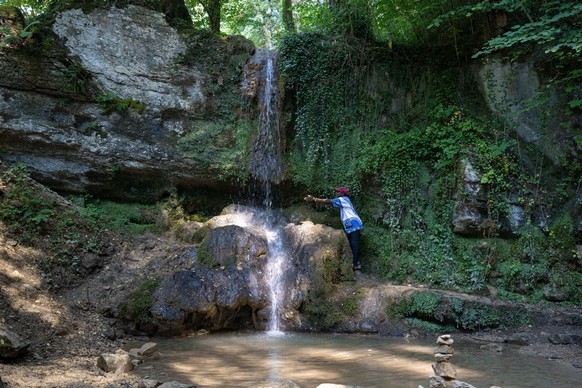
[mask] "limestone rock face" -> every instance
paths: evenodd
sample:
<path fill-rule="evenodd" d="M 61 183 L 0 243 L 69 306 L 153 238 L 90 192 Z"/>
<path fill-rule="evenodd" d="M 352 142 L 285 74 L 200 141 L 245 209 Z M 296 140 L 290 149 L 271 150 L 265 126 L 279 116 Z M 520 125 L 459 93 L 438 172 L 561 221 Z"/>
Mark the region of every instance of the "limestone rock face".
<path fill-rule="evenodd" d="M 120 98 L 130 98 L 141 101 L 152 110 L 180 109 L 189 110 L 199 109 L 205 98 L 202 89 L 205 75 L 193 68 L 173 68 L 176 56 L 184 53 L 187 47 L 174 29 L 167 25 L 163 14 L 140 7 L 131 5 L 126 8 L 97 9 L 88 15 L 79 9 L 70 10 L 59 15 L 53 28 L 56 34 L 65 40 L 65 45 L 72 55 L 79 58 L 84 68 L 89 71 L 104 90 L 114 91 Z"/>
<path fill-rule="evenodd" d="M 212 229 L 207 239 L 208 254 L 212 257 L 214 262 L 219 266 L 227 266 L 233 263 L 239 269 L 253 267 L 264 259 L 268 250 L 267 238 L 264 230 L 250 227 L 245 228 L 235 225 L 226 226 Z"/>
<path fill-rule="evenodd" d="M 474 72 L 483 96 L 491 111 L 508 122 L 516 125 L 516 133 L 523 141 L 533 144 L 546 156 L 558 165 L 561 159 L 567 151 L 564 142 L 559 140 L 563 133 L 560 128 L 559 117 L 544 118 L 540 109 L 527 107 L 541 89 L 542 81 L 533 64 L 527 63 L 505 62 L 493 59 L 474 67 Z M 548 103 L 554 105 L 557 101 L 557 90 L 552 90 Z M 544 129 L 546 125 L 549 130 Z M 549 120 L 548 124 L 545 120 Z"/>
<path fill-rule="evenodd" d="M 3 146 L 1 157 L 4 161 L 25 163 L 34 179 L 57 191 L 67 193 L 92 193 L 98 196 L 125 200 L 154 201 L 175 187 L 230 191 L 229 185 L 221 176 L 227 168 L 235 168 L 239 152 L 235 149 L 238 127 L 249 128 L 250 119 L 222 101 L 238 101 L 242 99 L 240 84 L 244 76 L 243 67 L 252 52 L 252 43 L 245 44 L 239 40 L 214 38 L 213 59 L 224 64 L 219 70 L 190 62 L 178 61 L 188 52 L 189 42 L 167 23 L 162 13 L 131 5 L 125 8 L 96 9 L 89 13 L 74 9 L 58 14 L 52 29 L 60 39 L 39 52 L 21 49 L 5 49 L 0 53 L 0 142 Z M 210 116 L 215 125 L 210 129 Z M 219 73 L 224 69 L 229 75 Z"/>
<path fill-rule="evenodd" d="M 470 160 L 464 159 L 459 162 L 458 174 L 462 183 L 455 194 L 457 202 L 452 215 L 453 232 L 462 235 L 482 237 L 487 236 L 494 236 L 498 234 L 505 236 L 515 236 L 521 228 L 525 226 L 528 220 L 528 216 L 525 212 L 524 208 L 517 200 L 518 195 L 513 195 L 507 209 L 507 213 L 500 217 L 499 221 L 493 221 L 489 215 L 488 206 L 488 191 L 487 186 L 481 182 L 482 176 L 480 172 L 474 167 Z M 537 221 L 540 227 L 546 226 Z"/>

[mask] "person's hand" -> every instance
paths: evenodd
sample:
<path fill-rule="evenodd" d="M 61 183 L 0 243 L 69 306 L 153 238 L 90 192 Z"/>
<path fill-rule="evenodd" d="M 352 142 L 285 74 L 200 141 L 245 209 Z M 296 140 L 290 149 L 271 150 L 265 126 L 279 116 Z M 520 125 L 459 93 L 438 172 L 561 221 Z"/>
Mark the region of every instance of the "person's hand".
<path fill-rule="evenodd" d="M 314 202 L 315 200 L 315 198 L 311 195 L 306 195 L 308 196 L 304 197 L 304 200 L 308 202 Z"/>

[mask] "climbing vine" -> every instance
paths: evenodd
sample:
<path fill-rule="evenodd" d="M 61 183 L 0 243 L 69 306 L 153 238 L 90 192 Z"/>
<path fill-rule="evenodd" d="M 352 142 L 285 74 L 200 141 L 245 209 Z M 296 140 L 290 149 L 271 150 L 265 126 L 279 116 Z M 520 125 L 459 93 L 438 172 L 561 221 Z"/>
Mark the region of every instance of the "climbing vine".
<path fill-rule="evenodd" d="M 561 200 L 541 184 L 539 172 L 527 167 L 524 145 L 514 137 L 515 129 L 479 106 L 480 96 L 467 91 L 461 99 L 457 88 L 458 72 L 439 59 L 411 68 L 405 59 L 420 54 L 405 47 L 382 50 L 369 43 L 345 36 L 323 36 L 313 33 L 288 36 L 281 47 L 282 71 L 287 83 L 287 93 L 296 97 L 295 130 L 292 135 L 289 157 L 293 181 L 327 197 L 336 185 L 349 185 L 355 193 L 354 201 L 366 225 L 362 244 L 370 269 L 392 280 L 474 292 L 489 292 L 488 287 L 495 286 L 497 294 L 512 299 L 542 299 L 546 283 L 556 284 L 567 294 L 566 299 L 579 301 L 580 297 L 574 290 L 579 281 L 580 269 L 561 254 L 547 255 L 549 231 L 532 225 L 540 211 L 556 211 Z M 481 239 L 472 239 L 452 233 L 451 218 L 456 205 L 468 195 L 464 190 L 462 166 L 469 163 L 477 173 L 477 182 L 483 190 L 486 221 Z M 516 207 L 522 210 L 526 225 L 519 231 L 510 231 L 508 225 Z M 564 245 L 574 250 L 573 229 L 564 227 Z M 565 190 L 572 187 L 570 168 L 560 178 Z M 404 90 L 421 91 L 406 97 Z M 566 268 L 572 269 L 575 276 L 566 276 Z M 572 198 L 570 192 L 561 198 Z"/>

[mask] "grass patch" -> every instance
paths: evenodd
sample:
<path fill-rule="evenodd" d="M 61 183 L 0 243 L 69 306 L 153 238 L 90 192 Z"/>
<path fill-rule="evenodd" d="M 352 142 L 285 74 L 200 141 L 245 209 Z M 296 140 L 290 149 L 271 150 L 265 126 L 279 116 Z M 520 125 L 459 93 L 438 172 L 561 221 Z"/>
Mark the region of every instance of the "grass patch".
<path fill-rule="evenodd" d="M 142 234 L 146 232 L 158 233 L 164 230 L 161 220 L 161 211 L 159 205 L 151 205 L 128 203 L 118 203 L 110 201 L 76 198 L 74 201 L 81 205 L 80 208 L 81 215 L 93 219 L 104 228 L 116 232 L 132 236 Z"/>

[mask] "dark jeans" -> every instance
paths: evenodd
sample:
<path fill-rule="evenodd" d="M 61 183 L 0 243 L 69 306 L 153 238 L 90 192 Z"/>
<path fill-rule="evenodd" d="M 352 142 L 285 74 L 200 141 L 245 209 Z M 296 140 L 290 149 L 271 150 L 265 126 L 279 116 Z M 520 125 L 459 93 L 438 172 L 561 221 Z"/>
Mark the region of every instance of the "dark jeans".
<path fill-rule="evenodd" d="M 360 264 L 359 255 L 359 246 L 360 230 L 358 230 L 351 233 L 348 233 L 347 236 L 352 253 L 353 257 L 353 265 L 355 266 Z"/>

